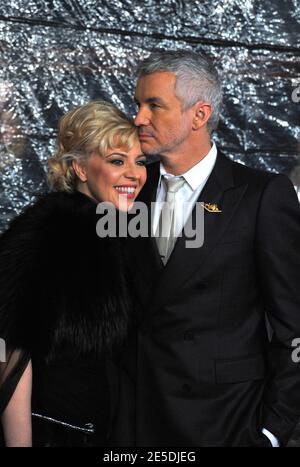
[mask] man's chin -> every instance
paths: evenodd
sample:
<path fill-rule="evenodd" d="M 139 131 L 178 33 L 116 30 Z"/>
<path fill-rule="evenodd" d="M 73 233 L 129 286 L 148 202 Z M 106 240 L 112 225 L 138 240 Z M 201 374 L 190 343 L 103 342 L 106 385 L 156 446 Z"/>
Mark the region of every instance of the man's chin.
<path fill-rule="evenodd" d="M 142 141 L 140 142 L 142 151 L 144 155 L 149 156 L 157 156 L 161 153 L 160 152 L 159 148 L 156 148 L 152 146 L 148 142 L 144 141 Z"/>

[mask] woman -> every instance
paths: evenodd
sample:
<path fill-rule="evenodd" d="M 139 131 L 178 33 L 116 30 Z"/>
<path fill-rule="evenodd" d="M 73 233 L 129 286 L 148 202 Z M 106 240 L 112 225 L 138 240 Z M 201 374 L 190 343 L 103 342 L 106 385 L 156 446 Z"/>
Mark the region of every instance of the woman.
<path fill-rule="evenodd" d="M 118 248 L 118 239 L 98 237 L 96 233 L 96 202 L 109 201 L 118 209 L 128 211 L 146 180 L 145 158 L 142 154 L 135 126 L 126 116 L 112 105 L 103 101 L 95 101 L 70 111 L 60 120 L 57 153 L 49 162 L 49 182 L 55 192 L 43 197 L 14 221 L 0 239 L 0 337 L 5 340 L 7 352 L 6 363 L 0 363 L 0 409 L 6 446 L 82 446 L 107 444 L 115 407 L 116 377 L 111 357 L 121 350 L 129 331 L 131 305 Z"/>

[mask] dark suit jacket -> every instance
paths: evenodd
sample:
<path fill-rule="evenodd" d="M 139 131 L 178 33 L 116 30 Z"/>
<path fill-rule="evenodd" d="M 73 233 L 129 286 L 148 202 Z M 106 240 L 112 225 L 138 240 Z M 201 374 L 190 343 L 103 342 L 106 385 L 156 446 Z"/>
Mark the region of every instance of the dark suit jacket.
<path fill-rule="evenodd" d="M 205 232 L 204 245 L 197 249 L 185 249 L 185 237 L 180 237 L 165 268 L 161 263 L 154 238 L 128 239 L 128 261 L 140 302 L 136 360 L 136 406 L 131 421 L 135 431 L 135 444 L 146 446 L 268 446 L 270 441 L 260 432 L 263 426 L 279 438 L 281 445 L 286 444 L 300 415 L 300 364 L 292 361 L 292 340 L 300 336 L 300 208 L 294 188 L 287 177 L 254 170 L 233 162 L 218 152 L 217 163 L 198 201 L 216 203 L 223 212 L 217 213 L 205 212 Z M 159 163 L 148 165 L 148 180 L 139 199 L 148 202 L 155 200 L 159 171 Z M 266 323 L 266 317 L 273 330 L 271 342 Z"/>

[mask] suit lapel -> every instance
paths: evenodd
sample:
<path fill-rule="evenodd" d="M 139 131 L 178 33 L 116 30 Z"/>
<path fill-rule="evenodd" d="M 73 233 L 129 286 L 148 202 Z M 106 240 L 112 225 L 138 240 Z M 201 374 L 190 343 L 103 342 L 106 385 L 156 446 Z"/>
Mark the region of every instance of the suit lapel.
<path fill-rule="evenodd" d="M 202 263 L 221 237 L 227 226 L 231 220 L 246 189 L 247 185 L 235 186 L 232 171 L 232 163 L 228 160 L 222 154 L 218 154 L 217 161 L 212 173 L 208 180 L 204 189 L 198 199 L 199 202 L 217 204 L 221 209 L 222 213 L 215 213 L 204 211 L 204 242 L 202 247 L 198 248 L 186 248 L 186 238 L 184 234 L 178 238 L 174 249 L 167 264 L 163 269 L 160 274 L 153 300 L 149 307 L 148 313 L 152 314 L 172 297 L 196 270 L 200 268 Z M 191 215 L 195 218 L 196 212 L 195 207 Z"/>

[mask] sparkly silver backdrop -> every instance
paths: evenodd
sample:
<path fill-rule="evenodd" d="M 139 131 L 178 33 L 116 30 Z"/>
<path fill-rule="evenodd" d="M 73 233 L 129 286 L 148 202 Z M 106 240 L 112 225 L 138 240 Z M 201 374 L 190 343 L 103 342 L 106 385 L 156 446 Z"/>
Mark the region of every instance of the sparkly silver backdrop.
<path fill-rule="evenodd" d="M 59 117 L 73 106 L 95 98 L 110 99 L 127 112 L 134 113 L 132 97 L 134 89 L 132 70 L 135 63 L 149 54 L 154 47 L 203 49 L 213 57 L 223 78 L 225 98 L 222 120 L 216 138 L 221 148 L 231 157 L 248 165 L 289 175 L 300 190 L 300 160 L 299 156 L 300 124 L 299 120 L 300 98 L 300 0 L 216 0 L 212 1 L 172 0 L 106 0 L 22 0 L 0 0 L 0 48 L 1 54 L 0 87 L 1 129 L 0 140 L 0 231 L 4 228 L 9 220 L 34 198 L 35 194 L 45 191 L 45 162 L 54 150 L 57 122 Z"/>

